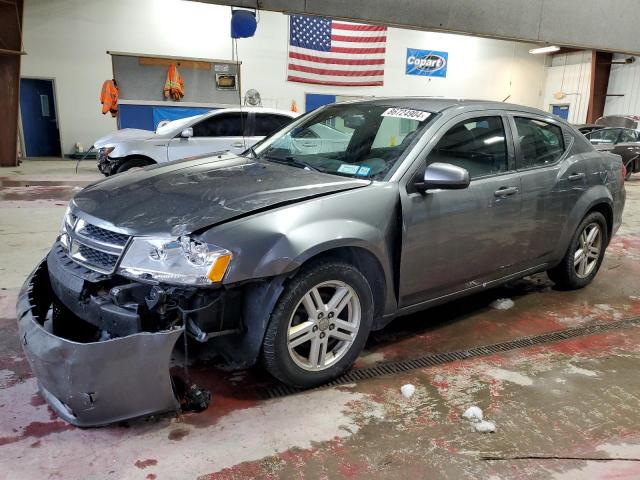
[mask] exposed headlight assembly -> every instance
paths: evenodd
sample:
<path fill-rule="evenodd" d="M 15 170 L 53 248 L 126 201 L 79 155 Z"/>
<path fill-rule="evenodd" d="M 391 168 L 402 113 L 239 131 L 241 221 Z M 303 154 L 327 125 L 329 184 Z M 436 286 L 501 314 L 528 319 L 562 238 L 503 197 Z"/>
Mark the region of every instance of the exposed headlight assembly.
<path fill-rule="evenodd" d="M 115 147 L 116 146 L 110 146 L 108 147 L 103 147 L 98 150 L 99 154 L 103 157 L 106 157 L 114 151 Z"/>
<path fill-rule="evenodd" d="M 150 280 L 164 283 L 184 285 L 207 285 L 222 281 L 232 258 L 231 252 L 223 248 L 210 244 L 198 241 L 186 236 L 175 239 L 140 237 L 134 238 L 124 254 L 119 267 L 119 273 L 124 276 L 139 280 Z"/>
<path fill-rule="evenodd" d="M 64 216 L 63 216 L 59 230 L 59 240 L 66 249 L 70 248 L 69 247 L 69 240 L 68 231 L 72 231 L 74 229 L 77 218 L 71 211 L 71 201 L 67 207 Z"/>

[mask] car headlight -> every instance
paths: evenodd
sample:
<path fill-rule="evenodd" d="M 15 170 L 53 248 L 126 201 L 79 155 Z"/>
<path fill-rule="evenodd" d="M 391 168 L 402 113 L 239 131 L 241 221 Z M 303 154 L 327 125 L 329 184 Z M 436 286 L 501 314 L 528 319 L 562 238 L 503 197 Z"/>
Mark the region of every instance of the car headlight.
<path fill-rule="evenodd" d="M 109 147 L 103 147 L 99 149 L 99 154 L 104 157 L 106 157 L 114 151 L 115 147 L 116 146 L 111 146 Z"/>
<path fill-rule="evenodd" d="M 71 201 L 66 209 L 59 228 L 59 240 L 65 248 L 69 249 L 69 241 L 68 232 L 74 229 L 77 218 L 71 211 Z"/>
<path fill-rule="evenodd" d="M 140 237 L 135 237 L 129 245 L 119 266 L 119 273 L 124 276 L 140 280 L 150 280 L 172 284 L 189 285 L 207 285 L 222 281 L 232 258 L 232 253 L 226 249 L 210 244 L 198 241 L 186 236 L 175 239 Z"/>

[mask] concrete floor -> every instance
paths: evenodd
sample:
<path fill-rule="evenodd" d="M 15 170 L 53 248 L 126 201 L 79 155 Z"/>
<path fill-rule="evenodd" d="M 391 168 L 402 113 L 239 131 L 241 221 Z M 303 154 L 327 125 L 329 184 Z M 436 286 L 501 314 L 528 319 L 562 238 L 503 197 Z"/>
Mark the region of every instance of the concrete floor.
<path fill-rule="evenodd" d="M 276 384 L 258 369 L 230 373 L 201 362 L 193 366 L 193 376 L 214 391 L 214 401 L 205 413 L 161 416 L 100 429 L 78 429 L 63 422 L 41 401 L 16 337 L 14 306 L 17 291 L 24 278 L 53 242 L 66 202 L 80 186 L 100 177 L 88 161 L 75 176 L 72 162 L 25 162 L 21 168 L 0 170 L 0 235 L 4 241 L 0 260 L 0 479 L 211 479 L 292 478 L 296 479 L 363 478 L 496 479 L 529 478 L 581 479 L 592 478 L 640 479 L 640 328 L 629 328 L 454 362 L 397 375 L 265 401 L 258 392 Z M 398 320 L 372 336 L 356 367 L 500 342 L 523 336 L 640 316 L 640 175 L 627 182 L 628 199 L 624 226 L 611 243 L 601 271 L 591 287 L 575 292 L 555 291 L 545 275 L 538 275 L 474 297 Z M 461 416 L 466 406 L 479 405 L 498 428 L 494 434 L 475 433 Z M 503 296 L 513 299 L 516 306 L 506 311 L 491 310 L 488 303 Z M 399 387 L 409 382 L 418 387 L 411 400 L 400 396 Z"/>

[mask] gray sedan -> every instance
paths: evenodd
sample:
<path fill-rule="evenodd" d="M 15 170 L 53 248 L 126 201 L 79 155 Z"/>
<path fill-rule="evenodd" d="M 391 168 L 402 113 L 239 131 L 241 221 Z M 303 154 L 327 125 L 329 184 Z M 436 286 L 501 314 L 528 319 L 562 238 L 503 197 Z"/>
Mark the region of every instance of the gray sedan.
<path fill-rule="evenodd" d="M 440 304 L 530 274 L 546 271 L 560 288 L 580 288 L 589 284 L 597 273 L 610 240 L 620 225 L 625 198 L 622 160 L 617 156 L 597 151 L 575 128 L 542 111 L 503 103 L 406 98 L 335 104 L 306 114 L 240 156 L 225 154 L 164 164 L 113 176 L 82 191 L 71 201 L 58 238 L 47 257 L 28 278 L 18 303 L 20 337 L 46 400 L 67 421 L 81 425 L 96 425 L 180 407 L 180 392 L 169 372 L 169 356 L 182 333 L 204 343 L 235 366 L 248 366 L 260 359 L 270 373 L 288 385 L 304 388 L 326 383 L 351 367 L 371 331 L 382 328 L 395 317 Z M 298 148 L 309 139 L 323 148 Z M 333 138 L 319 138 L 325 130 Z"/>

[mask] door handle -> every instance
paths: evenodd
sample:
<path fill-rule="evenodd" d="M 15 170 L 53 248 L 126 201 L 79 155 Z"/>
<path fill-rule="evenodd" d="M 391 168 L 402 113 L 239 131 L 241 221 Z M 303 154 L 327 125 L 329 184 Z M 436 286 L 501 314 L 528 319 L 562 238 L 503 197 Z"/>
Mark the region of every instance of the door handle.
<path fill-rule="evenodd" d="M 583 172 L 579 173 L 570 174 L 567 178 L 570 181 L 577 181 L 582 179 L 585 178 L 585 173 L 581 173 Z"/>
<path fill-rule="evenodd" d="M 519 192 L 519 187 L 515 187 L 511 186 L 513 187 L 501 187 L 501 188 L 494 192 L 494 196 L 497 197 L 505 197 L 513 195 Z"/>
<path fill-rule="evenodd" d="M 245 145 L 241 142 L 236 142 L 232 144 L 232 147 L 236 147 L 237 148 L 242 147 Z"/>

